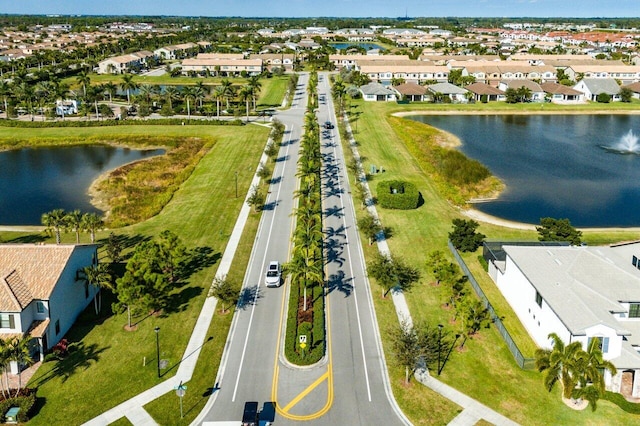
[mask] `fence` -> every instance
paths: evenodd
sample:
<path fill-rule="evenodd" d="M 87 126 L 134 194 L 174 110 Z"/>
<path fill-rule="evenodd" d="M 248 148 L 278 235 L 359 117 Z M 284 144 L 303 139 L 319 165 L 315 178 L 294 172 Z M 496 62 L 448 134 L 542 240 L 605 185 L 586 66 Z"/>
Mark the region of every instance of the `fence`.
<path fill-rule="evenodd" d="M 488 310 L 492 320 L 520 368 L 527 370 L 533 370 L 535 367 L 535 360 L 532 358 L 526 358 L 521 352 L 496 313 L 494 309 L 464 261 L 453 244 L 449 240 L 448 245 L 450 250 L 464 273 L 468 278 L 469 282 L 477 295 L 482 301 L 484 305 Z"/>

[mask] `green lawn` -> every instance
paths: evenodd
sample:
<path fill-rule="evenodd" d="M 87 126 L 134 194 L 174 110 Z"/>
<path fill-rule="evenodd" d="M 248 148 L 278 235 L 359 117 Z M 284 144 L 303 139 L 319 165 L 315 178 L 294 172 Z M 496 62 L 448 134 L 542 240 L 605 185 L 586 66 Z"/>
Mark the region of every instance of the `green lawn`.
<path fill-rule="evenodd" d="M 452 312 L 442 308 L 445 288 L 434 286 L 425 264 L 427 254 L 436 248 L 448 253 L 446 242 L 452 219 L 460 216 L 459 211 L 443 198 L 425 172 L 430 166 L 418 163 L 401 141 L 405 127 L 402 122 L 394 127 L 385 117 L 391 112 L 406 108 L 395 104 L 359 102 L 353 102 L 362 113 L 359 117 L 357 140 L 360 152 L 366 159 L 363 166 L 368 172 L 372 163 L 386 172 L 373 175 L 370 185 L 373 190 L 379 180 L 404 179 L 416 184 L 425 201 L 421 207 L 413 211 L 378 210 L 384 227 L 392 227 L 392 236 L 388 241 L 391 251 L 422 271 L 423 279 L 406 296 L 414 321 L 425 321 L 434 325 L 440 323 L 453 330 L 456 325 L 451 323 Z M 635 417 L 626 413 L 613 404 L 601 400 L 595 413 L 589 409 L 578 413 L 561 403 L 559 388 L 550 393 L 543 388 L 541 375 L 534 371 L 524 371 L 519 368 L 495 329 L 482 331 L 478 337 L 467 341 L 463 351 L 454 350 L 441 376 L 442 380 L 521 424 L 628 424 L 635 421 Z M 424 387 L 410 385 L 411 395 L 400 384 L 402 373 L 391 367 L 390 372 L 394 393 L 401 407 L 415 424 L 443 424 L 455 416 L 455 407 L 451 407 L 433 418 L 429 413 L 442 411 L 443 403 Z M 534 347 L 506 302 L 496 297 L 495 291 L 489 288 L 491 283 L 485 282 L 486 273 L 479 271 L 479 277 L 487 288 L 491 300 L 523 346 L 525 352 L 530 353 Z M 391 300 L 381 300 L 379 295 L 376 299 L 376 308 L 388 363 L 393 361 L 385 331 L 397 321 Z M 513 230 L 483 223 L 478 230 L 492 240 L 538 239 L 534 231 Z M 591 243 L 633 239 L 635 233 L 616 230 L 603 232 L 587 231 L 584 238 Z M 475 272 L 480 270 L 475 253 L 468 256 L 469 265 Z M 419 105 L 409 105 L 407 109 L 423 109 Z M 369 259 L 372 253 L 370 249 L 365 251 Z M 425 138 L 430 132 L 425 125 Z M 381 294 L 374 286 L 374 294 Z"/>
<path fill-rule="evenodd" d="M 102 316 L 96 317 L 90 308 L 82 316 L 68 335 L 69 340 L 81 342 L 81 350 L 63 362 L 43 364 L 28 385 L 39 386 L 39 413 L 29 424 L 67 424 L 69 418 L 82 423 L 157 383 L 154 326 L 160 326 L 161 359 L 170 361 L 164 378 L 176 373 L 175 367 L 183 353 L 225 246 L 243 201 L 243 197 L 235 198 L 235 172 L 238 172 L 239 194 L 246 194 L 266 141 L 268 129 L 259 126 L 227 127 L 183 126 L 163 129 L 170 134 L 179 129 L 180 134 L 214 138 L 216 142 L 162 213 L 148 221 L 116 232 L 126 234 L 132 243 L 157 234 L 166 228 L 175 232 L 190 249 L 198 249 L 200 270 L 194 272 L 186 284 L 176 290 L 170 307 L 164 315 L 135 319 L 139 328 L 133 332 L 125 332 L 126 314 L 110 315 L 110 303 L 106 300 Z M 205 345 L 205 353 L 219 357 L 226 338 L 229 316 L 214 320 L 215 325 L 211 330 L 214 339 Z M 124 129 L 149 134 L 163 131 L 155 126 L 139 129 L 132 127 Z M 67 233 L 65 239 L 70 240 L 74 237 Z M 216 370 L 212 367 L 204 375 Z M 200 378 L 201 385 L 207 378 Z"/>

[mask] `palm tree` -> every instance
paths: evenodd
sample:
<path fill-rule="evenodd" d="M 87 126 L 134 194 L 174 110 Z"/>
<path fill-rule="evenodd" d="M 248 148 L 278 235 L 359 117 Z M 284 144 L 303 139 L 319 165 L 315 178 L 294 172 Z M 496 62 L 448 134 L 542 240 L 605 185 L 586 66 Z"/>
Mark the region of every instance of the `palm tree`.
<path fill-rule="evenodd" d="M 90 86 L 91 79 L 86 69 L 82 69 L 76 78 L 76 82 L 82 86 L 84 95 L 86 98 L 87 92 L 87 87 Z"/>
<path fill-rule="evenodd" d="M 122 90 L 126 91 L 127 97 L 127 103 L 130 104 L 130 91 L 132 90 L 136 90 L 139 86 L 133 79 L 133 75 L 129 74 L 125 74 L 122 79 L 120 86 Z"/>
<path fill-rule="evenodd" d="M 2 79 L 0 79 L 0 96 L 2 96 L 4 105 L 4 109 L 5 113 L 7 112 L 8 100 L 12 93 L 11 87 L 7 81 Z M 8 114 L 6 117 L 8 118 Z"/>
<path fill-rule="evenodd" d="M 248 123 L 249 119 L 249 100 L 252 99 L 253 95 L 253 91 L 251 87 L 249 86 L 243 86 L 240 91 L 239 94 L 240 100 L 244 100 L 246 105 L 246 120 Z"/>
<path fill-rule="evenodd" d="M 545 386 L 550 392 L 559 379 L 562 384 L 564 398 L 571 398 L 574 390 L 579 381 L 579 372 L 576 365 L 576 357 L 582 349 L 582 345 L 580 341 L 575 341 L 566 346 L 562 340 L 556 333 L 552 333 L 548 336 L 553 342 L 553 349 L 537 349 L 535 355 L 536 360 L 535 362 L 536 368 L 544 374 L 543 378 Z"/>
<path fill-rule="evenodd" d="M 139 98 L 144 100 L 146 104 L 150 104 L 152 99 L 154 95 L 154 91 L 153 86 L 152 86 L 148 84 L 142 84 L 139 88 L 139 92 L 138 96 Z"/>
<path fill-rule="evenodd" d="M 104 223 L 102 219 L 98 214 L 94 213 L 85 213 L 82 217 L 82 229 L 87 231 L 90 233 L 91 243 L 95 243 L 95 235 L 96 231 L 104 226 Z"/>
<path fill-rule="evenodd" d="M 207 94 L 209 93 L 209 89 L 202 81 L 198 81 L 194 87 L 194 93 L 195 99 L 199 101 L 199 107 L 202 108 L 203 104 L 203 100 L 205 99 Z"/>
<path fill-rule="evenodd" d="M 97 316 L 101 310 L 101 290 L 104 288 L 112 289 L 113 288 L 111 280 L 112 278 L 106 263 L 99 263 L 97 264 L 88 266 L 83 268 L 82 270 L 85 276 L 85 279 L 88 284 L 96 286 L 98 290 L 94 296 L 94 308 Z"/>
<path fill-rule="evenodd" d="M 76 236 L 76 244 L 80 244 L 80 234 L 82 227 L 82 222 L 83 216 L 80 210 L 76 210 L 67 213 L 65 219 L 67 225 L 75 232 Z"/>
<path fill-rule="evenodd" d="M 253 108 L 255 111 L 256 107 L 256 103 L 257 97 L 260 92 L 262 85 L 259 80 L 260 80 L 260 76 L 258 75 L 254 75 L 249 78 L 248 82 L 248 86 L 252 88 Z"/>
<path fill-rule="evenodd" d="M 4 339 L 0 339 L 0 368 L 1 372 L 5 380 L 3 384 L 0 377 L 0 387 L 2 390 L 2 395 L 6 398 L 10 396 L 9 391 L 9 385 L 8 372 L 10 360 L 9 341 Z"/>
<path fill-rule="evenodd" d="M 187 104 L 187 108 L 188 118 L 190 118 L 190 99 L 195 99 L 195 90 L 192 86 L 187 86 L 183 88 L 182 92 L 182 96 L 186 103 Z"/>
<path fill-rule="evenodd" d="M 229 107 L 229 99 L 234 97 L 235 95 L 235 90 L 231 82 L 227 79 L 223 79 L 220 86 L 224 89 L 222 89 L 222 95 L 224 99 L 225 97 L 226 103 L 226 108 L 228 111 Z"/>
<path fill-rule="evenodd" d="M 48 230 L 49 229 L 53 229 L 56 237 L 56 244 L 60 244 L 61 240 L 60 235 L 61 229 L 65 227 L 66 223 L 66 212 L 62 209 L 56 209 L 54 210 L 43 214 L 41 220 L 42 224 L 46 226 Z"/>
<path fill-rule="evenodd" d="M 33 339 L 28 335 L 21 337 L 14 337 L 9 343 L 8 351 L 9 355 L 8 359 L 11 361 L 15 361 L 18 365 L 18 388 L 15 395 L 16 397 L 18 395 L 21 389 L 21 377 L 22 367 L 31 365 L 33 362 L 30 351 L 31 340 Z"/>
<path fill-rule="evenodd" d="M 180 92 L 179 91 L 176 86 L 167 86 L 164 90 L 164 95 L 169 103 L 169 107 L 172 111 L 173 109 L 172 102 L 179 99 Z"/>
<path fill-rule="evenodd" d="M 612 376 L 617 375 L 617 368 L 609 361 L 604 359 L 599 338 L 591 338 L 587 351 L 582 351 L 577 358 L 577 367 L 582 374 L 579 380 L 579 386 L 576 390 L 575 397 L 586 399 L 591 405 L 592 410 L 595 412 L 597 401 L 605 392 L 605 383 L 603 373 L 604 370 L 608 370 Z"/>
<path fill-rule="evenodd" d="M 113 95 L 115 95 L 117 91 L 117 86 L 112 82 L 106 82 L 102 87 L 105 94 L 108 94 L 109 98 L 109 102 L 112 103 L 112 99 Z"/>
<path fill-rule="evenodd" d="M 225 88 L 221 85 L 215 88 L 213 95 L 216 101 L 217 113 L 217 118 L 219 121 L 220 115 L 220 100 L 224 98 L 225 90 Z"/>

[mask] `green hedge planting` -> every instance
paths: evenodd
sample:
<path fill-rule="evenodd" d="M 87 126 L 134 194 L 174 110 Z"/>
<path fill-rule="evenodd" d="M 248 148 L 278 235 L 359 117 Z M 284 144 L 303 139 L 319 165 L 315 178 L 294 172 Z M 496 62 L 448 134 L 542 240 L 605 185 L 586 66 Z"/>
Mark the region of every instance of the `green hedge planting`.
<path fill-rule="evenodd" d="M 390 209 L 408 210 L 417 208 L 420 200 L 420 195 L 415 185 L 409 182 L 396 180 L 391 181 L 382 181 L 377 184 L 377 196 L 378 204 L 382 207 Z"/>
<path fill-rule="evenodd" d="M 640 404 L 627 401 L 621 394 L 608 391 L 605 391 L 603 395 L 602 394 L 602 399 L 609 401 L 617 405 L 626 412 L 633 414 L 640 414 Z"/>
<path fill-rule="evenodd" d="M 8 410 L 12 407 L 16 406 L 20 408 L 17 417 L 18 423 L 24 423 L 28 421 L 31 410 L 35 403 L 36 399 L 36 390 L 34 389 L 25 388 L 21 390 L 19 395 L 16 397 L 6 399 L 0 402 L 0 422 L 4 423 L 6 419 L 5 417 Z M 15 390 L 10 390 L 11 392 Z"/>
<path fill-rule="evenodd" d="M 61 121 L 27 121 L 0 119 L 0 127 L 40 128 L 61 127 L 101 127 L 120 126 L 151 125 L 219 125 L 241 126 L 245 124 L 240 119 L 230 120 L 206 120 L 188 119 L 168 118 L 166 119 L 132 120 L 116 120 L 112 119 L 99 121 L 73 121 L 69 120 Z"/>

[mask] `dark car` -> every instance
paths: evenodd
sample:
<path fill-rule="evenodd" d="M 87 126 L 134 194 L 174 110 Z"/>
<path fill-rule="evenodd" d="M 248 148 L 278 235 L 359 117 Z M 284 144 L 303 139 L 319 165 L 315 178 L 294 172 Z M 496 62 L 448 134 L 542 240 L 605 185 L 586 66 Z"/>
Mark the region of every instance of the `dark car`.
<path fill-rule="evenodd" d="M 245 403 L 243 415 L 242 420 L 242 426 L 258 426 L 258 402 L 252 401 Z"/>
<path fill-rule="evenodd" d="M 334 125 L 330 122 L 328 121 L 324 123 L 324 128 L 327 129 L 333 129 L 334 127 Z"/>

